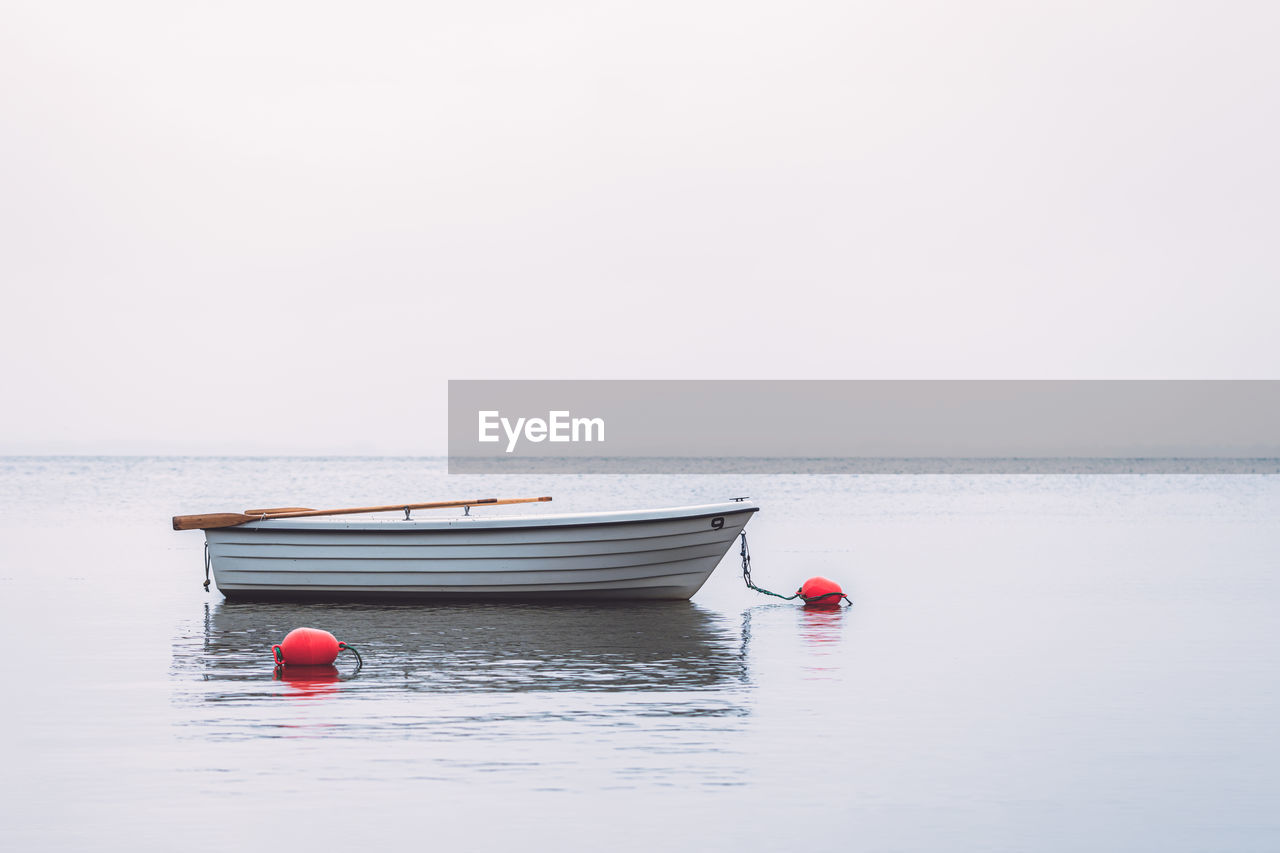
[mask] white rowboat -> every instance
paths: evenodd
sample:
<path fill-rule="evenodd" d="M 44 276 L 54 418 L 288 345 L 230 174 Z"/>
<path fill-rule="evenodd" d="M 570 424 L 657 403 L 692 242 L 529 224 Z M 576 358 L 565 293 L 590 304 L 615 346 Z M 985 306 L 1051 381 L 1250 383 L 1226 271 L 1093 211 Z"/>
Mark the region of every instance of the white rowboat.
<path fill-rule="evenodd" d="M 629 511 L 511 516 L 464 515 L 439 518 L 269 518 L 205 531 L 209 561 L 218 589 L 229 598 L 500 598 L 657 600 L 690 598 L 702 586 L 759 506 L 747 500 L 695 506 Z"/>

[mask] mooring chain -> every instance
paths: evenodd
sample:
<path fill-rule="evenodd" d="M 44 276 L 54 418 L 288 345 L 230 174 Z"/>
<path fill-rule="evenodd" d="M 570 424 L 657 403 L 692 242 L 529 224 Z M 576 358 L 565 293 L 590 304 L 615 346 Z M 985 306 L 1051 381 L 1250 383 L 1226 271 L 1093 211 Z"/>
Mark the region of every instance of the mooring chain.
<path fill-rule="evenodd" d="M 813 579 L 793 595 L 785 596 L 760 587 L 754 584 L 751 578 L 751 559 L 745 531 L 741 531 L 740 535 L 741 541 L 741 553 L 743 578 L 747 587 L 757 592 L 785 600 L 803 599 L 806 605 L 823 604 L 835 598 L 838 607 L 840 599 L 852 606 L 852 601 L 837 587 L 836 591 L 808 596 L 804 595 L 805 588 L 814 580 L 825 581 L 825 579 Z"/>
<path fill-rule="evenodd" d="M 742 567 L 743 577 L 747 587 L 758 592 L 785 600 L 793 600 L 799 596 L 799 592 L 788 597 L 759 587 L 752 582 L 750 564 L 751 560 L 745 530 L 740 533 Z"/>

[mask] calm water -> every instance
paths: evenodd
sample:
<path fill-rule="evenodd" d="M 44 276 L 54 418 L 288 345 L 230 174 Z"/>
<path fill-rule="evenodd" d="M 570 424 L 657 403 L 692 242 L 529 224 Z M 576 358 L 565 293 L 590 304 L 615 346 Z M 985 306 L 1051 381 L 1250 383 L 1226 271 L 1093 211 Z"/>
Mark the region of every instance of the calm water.
<path fill-rule="evenodd" d="M 0 845 L 7 849 L 363 848 L 392 841 L 437 849 L 1062 850 L 1280 850 L 1280 675 L 1280 476 L 945 476 L 447 477 L 439 459 L 0 459 L 0 639 L 4 639 Z M 356 606 L 229 604 L 202 589 L 201 533 L 170 531 L 171 514 L 262 505 L 351 505 L 403 500 L 555 494 L 550 512 L 683 504 L 751 494 L 764 507 L 749 525 L 756 583 L 787 593 L 815 573 L 842 581 L 856 605 L 839 613 L 811 612 L 746 591 L 732 553 L 692 602 L 631 606 Z M 329 676 L 274 680 L 269 645 L 302 623 L 328 629 L 363 650 L 366 664 L 356 676 L 346 655 Z"/>

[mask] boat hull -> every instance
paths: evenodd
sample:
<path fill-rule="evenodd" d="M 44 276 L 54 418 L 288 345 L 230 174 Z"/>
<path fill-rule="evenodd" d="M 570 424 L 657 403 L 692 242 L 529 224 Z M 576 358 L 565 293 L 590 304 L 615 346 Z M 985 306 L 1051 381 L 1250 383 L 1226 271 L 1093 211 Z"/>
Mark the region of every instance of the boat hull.
<path fill-rule="evenodd" d="M 325 599 L 414 598 L 486 599 L 501 598 L 557 600 L 584 599 L 646 600 L 687 599 L 700 589 L 758 507 L 745 501 L 701 506 L 628 512 L 483 518 L 479 516 L 406 520 L 372 519 L 357 521 L 278 519 L 206 531 L 210 562 L 218 589 L 229 598 Z"/>

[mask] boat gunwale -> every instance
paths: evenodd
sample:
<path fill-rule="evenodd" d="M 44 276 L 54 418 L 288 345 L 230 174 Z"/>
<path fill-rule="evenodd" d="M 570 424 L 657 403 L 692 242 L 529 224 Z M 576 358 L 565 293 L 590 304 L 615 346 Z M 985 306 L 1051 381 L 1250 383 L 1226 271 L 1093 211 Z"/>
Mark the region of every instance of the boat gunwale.
<path fill-rule="evenodd" d="M 445 518 L 367 518 L 356 521 L 340 521 L 327 517 L 263 519 L 231 527 L 206 530 L 206 534 L 250 530 L 263 531 L 416 533 L 475 532 L 485 530 L 517 531 L 523 529 L 590 527 L 604 525 L 627 525 L 701 519 L 758 512 L 761 507 L 749 501 L 735 501 L 724 503 L 641 510 L 629 510 L 586 513 L 485 517 L 479 516 L 452 516 Z M 684 514 L 680 510 L 701 510 Z"/>

